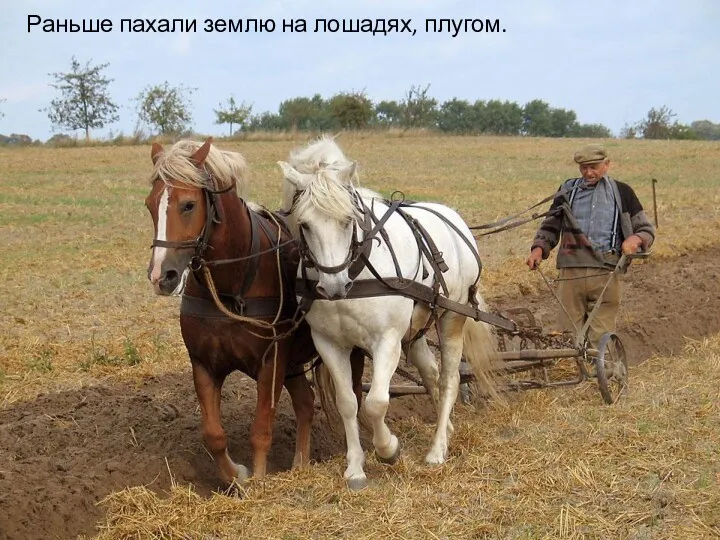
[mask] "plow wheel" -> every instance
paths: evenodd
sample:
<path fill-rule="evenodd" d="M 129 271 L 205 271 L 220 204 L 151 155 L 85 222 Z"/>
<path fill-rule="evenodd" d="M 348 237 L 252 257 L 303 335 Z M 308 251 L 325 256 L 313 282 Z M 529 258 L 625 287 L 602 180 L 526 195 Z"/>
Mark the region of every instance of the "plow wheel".
<path fill-rule="evenodd" d="M 606 333 L 601 336 L 598 347 L 598 355 L 595 361 L 598 385 L 604 401 L 608 404 L 614 404 L 622 397 L 628 394 L 628 374 L 627 359 L 624 347 L 618 336 L 613 333 Z"/>

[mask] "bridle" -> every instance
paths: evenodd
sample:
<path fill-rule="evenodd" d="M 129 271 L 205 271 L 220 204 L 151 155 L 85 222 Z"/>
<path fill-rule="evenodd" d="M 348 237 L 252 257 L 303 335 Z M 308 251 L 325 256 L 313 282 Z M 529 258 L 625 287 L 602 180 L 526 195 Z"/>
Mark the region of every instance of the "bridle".
<path fill-rule="evenodd" d="M 219 211 L 216 196 L 221 195 L 230 191 L 235 188 L 236 182 L 234 178 L 228 187 L 218 190 L 206 186 L 201 189 L 205 195 L 206 207 L 206 220 L 199 236 L 195 240 L 171 241 L 154 239 L 150 248 L 161 247 L 175 249 L 194 249 L 195 253 L 191 259 L 189 266 L 191 270 L 196 271 L 200 269 L 202 265 L 202 257 L 204 253 L 209 246 L 209 242 L 212 231 L 212 224 L 220 224 L 221 214 Z M 214 175 L 210 172 L 206 170 L 207 180 L 209 185 L 214 185 Z"/>
<path fill-rule="evenodd" d="M 302 227 L 299 231 L 299 252 L 307 268 L 314 268 L 326 274 L 337 274 L 350 267 L 358 259 L 361 249 L 365 242 L 358 239 L 357 226 L 357 221 L 352 219 L 353 228 L 352 237 L 349 249 L 345 259 L 342 263 L 334 266 L 326 266 L 321 264 L 312 252 L 304 235 Z"/>
<path fill-rule="evenodd" d="M 386 213 L 378 220 L 372 211 L 364 202 L 358 193 L 352 186 L 346 187 L 353 198 L 354 207 L 362 217 L 362 221 L 352 217 L 353 232 L 348 252 L 343 262 L 334 266 L 327 266 L 320 263 L 312 252 L 304 235 L 302 227 L 299 228 L 298 249 L 301 257 L 303 274 L 305 274 L 306 269 L 313 268 L 326 274 L 336 274 L 348 269 L 348 278 L 353 281 L 369 263 L 369 258 L 372 248 L 372 243 L 375 239 L 380 245 L 380 239 L 375 236 L 379 233 L 384 237 L 386 236 L 383 226 L 389 218 L 403 203 L 405 199 L 392 200 Z M 297 190 L 294 195 L 291 209 L 292 213 L 299 197 L 304 190 Z M 359 241 L 358 227 L 365 233 L 363 239 Z"/>

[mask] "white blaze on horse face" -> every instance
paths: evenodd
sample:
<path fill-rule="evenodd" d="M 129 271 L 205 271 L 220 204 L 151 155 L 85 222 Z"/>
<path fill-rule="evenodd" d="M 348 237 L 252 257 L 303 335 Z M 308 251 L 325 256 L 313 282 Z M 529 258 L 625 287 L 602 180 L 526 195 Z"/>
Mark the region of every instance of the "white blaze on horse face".
<path fill-rule="evenodd" d="M 166 186 L 162 193 L 158 210 L 157 240 L 167 241 L 167 219 L 169 196 L 168 187 Z M 161 276 L 162 264 L 167 253 L 167 247 L 153 247 L 153 260 L 152 271 L 150 277 L 151 282 L 155 285 L 159 281 Z"/>

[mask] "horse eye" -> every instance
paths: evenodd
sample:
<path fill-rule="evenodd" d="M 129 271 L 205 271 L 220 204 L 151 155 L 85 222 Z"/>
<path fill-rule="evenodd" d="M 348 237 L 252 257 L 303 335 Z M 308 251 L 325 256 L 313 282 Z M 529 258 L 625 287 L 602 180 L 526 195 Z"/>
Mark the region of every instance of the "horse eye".
<path fill-rule="evenodd" d="M 187 201 L 181 205 L 181 212 L 186 213 L 190 212 L 194 209 L 195 205 L 195 201 Z"/>

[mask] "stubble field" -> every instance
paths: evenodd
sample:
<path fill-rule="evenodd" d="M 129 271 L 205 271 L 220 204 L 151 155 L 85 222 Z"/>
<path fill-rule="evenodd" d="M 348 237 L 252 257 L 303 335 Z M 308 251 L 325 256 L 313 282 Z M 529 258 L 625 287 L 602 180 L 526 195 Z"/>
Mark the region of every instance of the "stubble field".
<path fill-rule="evenodd" d="M 432 433 L 433 416 L 425 398 L 401 398 L 391 403 L 391 427 L 403 441 L 404 457 L 396 467 L 381 467 L 368 452 L 369 490 L 347 493 L 342 480 L 344 440 L 318 411 L 313 430 L 316 463 L 307 471 L 285 472 L 291 463 L 294 420 L 284 397 L 276 425 L 271 478 L 251 482 L 234 496 L 211 495 L 219 486 L 213 463 L 201 444 L 199 415 L 178 323 L 178 299 L 155 297 L 145 275 L 153 226 L 143 204 L 151 168 L 148 147 L 117 147 L 0 149 L 0 422 L 0 539 L 98 537 L 281 538 L 353 537 L 626 538 L 700 538 L 720 535 L 720 414 L 720 256 L 720 182 L 715 173 L 720 154 L 718 142 L 605 141 L 612 160 L 612 175 L 632 185 L 652 218 L 651 178 L 657 178 L 659 235 L 651 260 L 631 267 L 618 329 L 636 365 L 630 372 L 632 391 L 628 399 L 613 407 L 604 406 L 592 385 L 509 396 L 506 407 L 458 408 L 450 461 L 438 469 L 421 463 Z M 523 209 L 553 192 L 565 178 L 576 175 L 571 153 L 586 140 L 345 134 L 338 140 L 348 156 L 358 161 L 363 185 L 387 194 L 400 189 L 409 199 L 438 200 L 456 208 L 470 225 L 489 222 Z M 528 306 L 550 325 L 555 309 L 542 281 L 522 264 L 537 224 L 480 239 L 485 296 L 492 307 Z M 308 139 L 217 142 L 221 148 L 241 151 L 250 162 L 251 199 L 274 209 L 280 204 L 281 178 L 276 162 Z M 222 406 L 232 454 L 239 462 L 251 461 L 247 433 L 255 402 L 252 382 L 237 373 L 228 382 Z"/>

